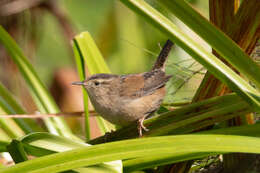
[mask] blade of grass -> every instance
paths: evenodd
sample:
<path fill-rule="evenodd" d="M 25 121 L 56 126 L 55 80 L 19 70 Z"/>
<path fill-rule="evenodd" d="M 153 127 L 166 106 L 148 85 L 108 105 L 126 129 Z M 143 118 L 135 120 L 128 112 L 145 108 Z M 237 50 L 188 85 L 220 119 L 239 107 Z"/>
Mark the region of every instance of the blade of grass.
<path fill-rule="evenodd" d="M 239 0 L 232 0 L 227 3 L 223 1 L 213 0 L 209 1 L 210 11 L 210 20 L 231 38 L 249 55 L 251 54 L 259 37 L 259 34 L 260 20 L 257 20 L 257 16 L 256 13 L 259 13 L 259 5 L 254 5 L 260 2 L 257 0 L 244 1 L 239 5 Z M 193 96 L 193 101 L 201 100 L 204 98 L 208 98 L 217 95 L 226 93 L 230 89 L 223 86 L 226 86 L 222 83 L 208 72 L 207 72 L 204 77 L 194 97 Z M 249 122 L 251 118 L 248 116 L 244 116 L 244 118 L 247 118 L 247 122 Z M 213 54 L 218 55 L 214 50 Z M 237 12 L 238 6 L 239 6 L 239 10 Z M 243 123 L 243 118 L 241 118 L 241 119 Z"/>
<path fill-rule="evenodd" d="M 102 73 L 111 73 L 103 58 L 101 53 L 95 43 L 89 32 L 82 32 L 82 33 L 78 35 L 75 38 L 75 42 L 76 40 L 78 44 L 84 60 L 85 61 L 89 71 L 91 74 Z"/>
<path fill-rule="evenodd" d="M 188 160 L 204 158 L 210 155 L 215 155 L 220 153 L 208 153 L 204 152 L 192 153 L 188 153 L 187 151 L 186 157 L 184 154 L 180 156 L 173 156 L 169 154 L 165 154 L 165 155 L 163 158 L 159 156 L 157 157 L 143 157 L 132 159 L 126 160 L 123 162 L 124 166 L 124 171 L 127 172 L 131 172 L 144 169 L 151 168 L 162 165 L 168 165 L 172 163 L 176 163 L 185 161 L 188 159 L 184 159 L 188 157 L 190 159 Z"/>
<path fill-rule="evenodd" d="M 167 8 L 177 17 L 188 26 L 201 37 L 217 51 L 222 57 L 236 68 L 240 72 L 246 77 L 253 81 L 256 86 L 260 89 L 260 75 L 255 75 L 260 73 L 260 69 L 259 65 L 252 60 L 234 41 L 227 36 L 220 30 L 216 28 L 216 27 L 200 14 L 185 1 L 181 0 L 167 0 L 163 1 L 159 1 Z M 259 6 L 258 14 L 256 12 L 256 20 L 260 24 L 260 4 L 254 4 Z"/>
<path fill-rule="evenodd" d="M 15 138 L 20 137 L 25 135 L 24 131 L 22 130 L 12 118 L 0 118 L 0 126 L 3 131 L 11 138 Z M 6 114 L 6 113 L 2 108 L 2 106 L 0 106 L 0 114 Z M 1 105 L 1 101 L 0 103 Z"/>
<path fill-rule="evenodd" d="M 44 85 L 36 73 L 32 66 L 23 54 L 22 51 L 8 33 L 4 30 L 2 26 L 0 26 L 0 42 L 3 44 L 13 60 L 18 67 L 22 75 L 27 83 L 31 93 L 38 107 L 42 113 L 56 113 L 60 112 L 56 104 Z M 71 138 L 78 139 L 78 138 L 74 136 L 69 128 L 66 124 L 63 118 L 59 117 L 54 117 L 56 118 L 48 118 L 44 119 L 46 125 L 49 131 L 53 132 L 51 133 L 62 135 Z"/>
<path fill-rule="evenodd" d="M 83 32 L 75 37 L 74 42 L 74 50 L 78 52 L 74 54 L 76 59 L 78 69 L 81 74 L 80 73 L 80 78 L 84 79 L 85 75 L 85 71 L 84 66 L 86 63 L 89 72 L 91 73 L 89 74 L 104 73 L 110 73 L 110 71 L 103 58 L 93 39 L 89 33 L 87 32 Z M 101 117 L 97 117 L 97 122 L 101 131 L 102 134 L 106 134 L 105 133 L 110 131 L 115 128 L 114 125 L 113 125 L 102 118 Z M 88 109 L 87 100 L 83 99 L 85 100 L 85 110 L 87 110 Z M 88 94 L 85 91 L 83 93 Z"/>
<path fill-rule="evenodd" d="M 6 152 L 7 151 L 6 147 L 11 141 L 11 139 L 5 131 L 2 131 L 4 130 L 0 128 L 0 152 Z"/>
<path fill-rule="evenodd" d="M 235 104 L 213 110 L 210 110 L 204 113 L 200 113 L 200 114 L 196 116 L 192 116 L 189 118 L 184 119 L 184 120 L 173 123 L 169 123 L 169 125 L 164 126 L 160 128 L 155 128 L 155 129 L 148 132 L 147 133 L 148 136 L 156 136 L 174 133 L 176 133 L 176 129 L 178 130 L 179 134 L 184 133 L 182 132 L 188 129 L 185 129 L 186 126 L 191 125 L 191 129 L 193 129 L 189 131 L 192 132 L 192 130 L 196 130 L 196 128 L 194 127 L 196 123 L 198 123 L 209 118 L 215 118 L 215 116 L 220 115 L 225 115 L 222 117 L 229 116 L 229 120 L 230 119 L 237 116 L 245 114 L 243 113 L 245 112 L 249 112 L 249 110 L 247 111 L 243 111 L 245 107 L 245 103 L 242 102 L 242 103 Z M 229 112 L 237 112 L 233 114 Z M 236 110 L 240 110 L 238 112 L 234 111 Z M 220 119 L 217 121 L 219 122 L 222 120 Z M 181 128 L 181 130 L 177 129 L 180 128 Z M 241 108 L 241 110 L 238 109 Z M 231 116 L 228 115 L 231 114 Z"/>
<path fill-rule="evenodd" d="M 25 112 L 24 110 L 17 102 L 13 97 L 9 91 L 0 83 L 0 93 L 1 101 L 3 100 L 9 105 L 6 105 L 6 110 L 7 108 L 9 112 L 20 114 L 24 114 Z"/>
<path fill-rule="evenodd" d="M 0 105 L 6 114 L 26 114 L 26 113 L 23 109 L 16 101 L 8 90 L 0 83 Z M 36 131 L 42 131 L 42 130 L 39 126 L 34 120 L 30 119 L 25 119 L 27 120 L 21 119 L 14 119 L 15 121 L 19 126 L 25 133 L 28 133 Z"/>
<path fill-rule="evenodd" d="M 209 154 L 218 153 L 234 152 L 247 153 L 260 153 L 260 139 L 255 137 L 251 137 L 228 135 L 180 135 L 176 136 L 152 137 L 139 139 L 127 140 L 103 144 L 87 147 L 83 147 L 76 149 L 46 156 L 38 158 L 17 164 L 8 168 L 1 169 L 1 173 L 7 173 L 19 171 L 22 172 L 40 173 L 47 172 L 57 172 L 85 166 L 89 166 L 101 163 L 103 162 L 121 159 L 129 159 L 141 157 L 154 157 L 162 159 L 171 155 L 172 157 L 176 156 L 180 159 L 186 160 L 193 159 L 194 153 L 211 153 Z"/>
<path fill-rule="evenodd" d="M 197 43 L 191 38 L 185 34 L 175 25 L 168 19 L 149 5 L 145 1 L 133 0 L 119 0 L 131 9 L 145 18 L 149 22 L 157 28 L 163 32 L 173 41 L 182 48 L 188 53 L 196 60 L 204 66 L 214 75 L 224 83 L 231 89 L 246 100 L 253 107 L 255 111 L 260 111 L 260 93 L 231 69 L 223 63 L 216 57 L 212 54 L 204 49 L 202 46 Z"/>
<path fill-rule="evenodd" d="M 124 171 L 130 172 L 132 171 L 139 170 L 151 167 L 154 167 L 161 164 L 167 164 L 171 163 L 174 158 L 174 162 L 180 162 L 185 160 L 178 160 L 178 157 L 171 158 L 169 155 L 169 158 L 165 158 L 161 160 L 153 157 L 142 158 L 144 157 L 133 159 L 125 160 L 123 163 L 124 167 Z M 195 133 L 196 134 L 217 134 L 232 135 L 249 136 L 258 137 L 260 136 L 259 132 L 260 126 L 260 124 L 256 124 L 252 125 L 248 125 L 236 127 L 218 129 Z M 208 156 L 209 155 L 214 155 L 211 153 L 194 153 L 194 158 L 192 159 L 196 159 Z M 190 157 L 190 154 L 187 156 Z"/>
<path fill-rule="evenodd" d="M 81 81 L 85 80 L 86 79 L 85 74 L 84 60 L 82 56 L 80 53 L 78 46 L 76 42 L 74 42 L 73 47 L 74 54 L 77 67 L 80 80 Z M 86 141 L 90 140 L 91 136 L 90 135 L 90 127 L 89 120 L 88 103 L 88 96 L 86 91 L 83 86 L 82 88 L 83 96 L 84 107 L 85 117 L 85 135 Z"/>
<path fill-rule="evenodd" d="M 34 133 L 27 135 L 24 137 L 20 139 L 28 154 L 36 156 L 40 156 L 47 155 L 52 153 L 68 151 L 74 149 L 82 147 L 89 147 L 90 145 L 85 143 L 71 140 L 63 137 L 41 132 L 42 133 Z M 101 172 L 110 172 L 121 173 L 122 167 L 122 162 L 119 160 L 117 161 L 102 163 L 98 165 L 90 167 L 86 167 L 82 168 L 81 172 L 94 172 L 98 170 Z M 73 170 L 77 171 L 77 168 Z"/>
<path fill-rule="evenodd" d="M 207 131 L 198 132 L 195 134 L 218 134 L 229 135 L 233 135 L 250 136 L 258 137 L 260 136 L 259 132 L 260 128 L 260 124 L 258 123 L 251 125 L 246 125 L 234 127 L 224 128 L 211 130 Z"/>

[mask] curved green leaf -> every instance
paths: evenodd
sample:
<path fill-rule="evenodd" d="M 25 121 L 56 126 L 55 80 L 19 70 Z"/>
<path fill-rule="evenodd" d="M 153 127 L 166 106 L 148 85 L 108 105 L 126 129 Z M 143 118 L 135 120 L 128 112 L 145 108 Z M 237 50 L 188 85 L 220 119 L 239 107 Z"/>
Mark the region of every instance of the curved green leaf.
<path fill-rule="evenodd" d="M 74 50 L 77 66 L 79 72 L 80 80 L 84 80 L 85 78 L 85 71 L 84 66 L 86 63 L 89 72 L 91 73 L 89 74 L 104 73 L 110 73 L 110 71 L 103 58 L 99 50 L 90 34 L 87 32 L 82 32 L 82 33 L 76 36 L 74 40 Z M 115 128 L 112 124 L 105 120 L 101 117 L 96 117 L 97 121 L 98 124 L 102 134 L 109 132 Z M 85 112 L 88 112 L 88 107 L 87 94 L 85 90 L 83 89 L 84 102 Z M 87 120 L 86 122 L 86 128 L 90 127 L 89 126 Z M 86 121 L 88 118 L 88 113 L 86 113 Z M 89 133 L 89 129 L 86 129 L 86 133 Z M 87 140 L 89 136 L 90 135 L 87 135 Z"/>
<path fill-rule="evenodd" d="M 123 163 L 124 167 L 124 171 L 128 171 L 128 172 L 132 171 L 139 170 L 151 167 L 154 167 L 163 164 L 168 164 L 174 162 L 179 162 L 184 161 L 186 157 L 184 156 L 180 156 L 182 157 L 168 155 L 168 157 L 166 153 L 166 156 L 163 158 L 157 157 L 159 158 L 153 157 L 145 157 L 137 158 L 126 160 Z M 213 130 L 209 130 L 196 133 L 194 134 L 218 134 L 246 136 L 251 136 L 258 137 L 260 136 L 259 132 L 260 128 L 260 124 L 256 124 L 252 125 L 247 125 L 238 127 L 224 128 Z M 211 155 L 213 155 L 212 153 L 207 153 L 201 152 L 203 153 L 193 153 L 187 154 L 187 158 L 188 157 L 192 159 L 202 158 Z"/>
<path fill-rule="evenodd" d="M 29 87 L 33 97 L 39 109 L 42 113 L 58 113 L 59 109 L 53 99 L 40 79 L 36 73 L 36 72 L 32 66 L 23 54 L 22 51 L 17 45 L 10 35 L 4 30 L 2 26 L 0 26 L 0 41 L 5 47 L 11 56 L 13 60 L 18 67 L 22 75 L 26 81 Z M 45 118 L 44 120 L 50 132 L 61 135 L 76 139 L 78 139 L 78 138 L 74 136 L 69 128 L 66 124 L 63 118 L 59 117 L 54 117 L 56 118 Z"/>
<path fill-rule="evenodd" d="M 86 79 L 85 74 L 85 65 L 84 60 L 81 53 L 76 41 L 74 41 L 73 48 L 75 59 L 77 67 L 80 80 L 81 81 L 85 80 Z M 84 105 L 85 119 L 85 133 L 86 141 L 90 140 L 90 125 L 89 120 L 88 103 L 88 96 L 86 91 L 82 86 L 83 98 Z"/>
<path fill-rule="evenodd" d="M 6 152 L 7 151 L 6 147 L 11 141 L 11 139 L 7 133 L 0 128 L 0 152 Z"/>
<path fill-rule="evenodd" d="M 149 157 L 143 157 L 132 159 L 127 160 L 123 162 L 124 167 L 124 171 L 129 172 L 146 169 L 146 168 L 150 168 L 155 167 L 161 165 L 165 165 L 179 162 L 186 161 L 187 161 L 187 158 L 189 158 L 189 160 L 197 159 L 209 156 L 210 155 L 215 155 L 220 153 L 208 153 L 204 152 L 200 153 L 188 153 L 187 151 L 186 155 L 184 154 L 179 156 L 177 155 L 173 156 L 170 154 L 165 154 L 165 156 L 152 157 L 148 156 Z"/>
<path fill-rule="evenodd" d="M 128 140 L 96 145 L 94 146 L 84 147 L 60 153 L 53 154 L 17 164 L 8 168 L 0 169 L 1 173 L 25 172 L 32 173 L 57 172 L 77 168 L 84 166 L 89 166 L 109 161 L 123 159 L 129 159 L 141 157 L 155 157 L 163 159 L 165 157 L 169 158 L 169 155 L 181 157 L 186 160 L 192 159 L 186 154 L 191 154 L 193 159 L 193 153 L 222 153 L 229 152 L 252 153 L 260 153 L 260 139 L 255 137 L 251 137 L 228 135 L 181 135 L 177 136 L 154 137 L 139 139 Z"/>
<path fill-rule="evenodd" d="M 183 0 L 165 0 L 160 2 L 167 8 L 177 17 L 201 37 L 217 51 L 222 57 L 236 68 L 240 72 L 246 77 L 253 81 L 260 89 L 260 69 L 259 65 L 250 58 L 237 44 L 220 30 L 216 28 L 216 27 L 200 14 L 185 1 Z M 258 23 L 260 23 L 260 9 L 256 15 L 258 19 Z"/>
<path fill-rule="evenodd" d="M 149 5 L 145 1 L 141 0 L 119 0 L 123 3 L 138 14 L 142 15 L 145 19 L 157 28 L 164 33 L 174 42 L 181 47 L 195 59 L 205 67 L 214 75 L 224 83 L 231 89 L 246 100 L 256 111 L 260 111 L 260 93 L 247 82 L 243 79 L 230 68 L 222 62 L 215 56 L 206 50 L 194 40 L 184 33 L 175 25 L 168 19 Z M 254 71 L 258 73 L 258 70 Z"/>
<path fill-rule="evenodd" d="M 53 135 L 49 133 L 45 133 L 41 132 L 42 133 L 33 133 L 21 138 L 21 142 L 23 145 L 27 153 L 31 155 L 37 156 L 41 156 L 53 153 L 60 152 L 68 151 L 77 148 L 90 146 L 91 145 L 81 142 L 75 141 L 59 136 Z M 94 166 L 81 168 L 80 172 L 108 172 L 121 173 L 122 171 L 122 162 L 118 160 L 119 161 L 113 161 L 99 164 Z M 77 169 L 73 169 L 76 170 L 77 172 Z"/>
<path fill-rule="evenodd" d="M 23 109 L 17 102 L 13 97 L 9 91 L 0 83 L 0 106 L 3 111 L 7 114 L 25 114 L 25 112 Z M 15 121 L 22 129 L 25 133 L 29 133 L 35 131 L 41 131 L 41 128 L 37 125 L 35 121 L 31 119 L 24 119 L 26 120 L 20 119 L 14 119 Z"/>

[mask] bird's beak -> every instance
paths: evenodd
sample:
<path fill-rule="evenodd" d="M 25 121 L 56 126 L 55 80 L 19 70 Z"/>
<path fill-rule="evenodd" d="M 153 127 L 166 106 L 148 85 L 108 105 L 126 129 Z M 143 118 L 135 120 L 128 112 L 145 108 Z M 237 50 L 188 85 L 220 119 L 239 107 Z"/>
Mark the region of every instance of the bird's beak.
<path fill-rule="evenodd" d="M 76 82 L 70 83 L 73 85 L 84 85 L 84 82 L 82 81 L 78 81 L 80 82 Z"/>

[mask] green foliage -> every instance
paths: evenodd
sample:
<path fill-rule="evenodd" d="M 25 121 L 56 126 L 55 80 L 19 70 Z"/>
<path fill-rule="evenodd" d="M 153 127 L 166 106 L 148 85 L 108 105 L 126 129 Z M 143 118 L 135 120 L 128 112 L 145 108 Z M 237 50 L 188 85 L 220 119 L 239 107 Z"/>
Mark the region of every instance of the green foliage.
<path fill-rule="evenodd" d="M 26 113 L 23 108 L 19 105 L 8 90 L 0 83 L 0 97 L 1 97 L 0 101 L 0 105 L 1 113 L 4 114 L 24 114 Z M 24 119 L 14 119 L 15 121 L 19 126 L 25 133 L 29 133 L 35 131 L 39 131 L 43 130 L 36 124 L 36 122 L 30 119 L 22 120 Z M 18 131 L 22 131 L 18 129 L 14 129 L 16 125 L 15 125 L 13 126 L 12 127 L 13 131 L 20 132 Z M 0 120 L 0 121 L 4 121 L 5 120 Z"/>
<path fill-rule="evenodd" d="M 47 90 L 42 82 L 39 78 L 31 64 L 29 62 L 23 54 L 21 49 L 19 48 L 15 42 L 3 28 L 4 27 L 0 26 L 0 41 L 5 47 L 18 67 L 21 73 L 26 81 L 39 110 L 43 113 L 58 113 L 59 109 L 50 94 Z M 54 117 L 56 118 L 48 118 L 44 119 L 47 127 L 48 127 L 49 131 L 55 134 L 59 134 L 68 137 L 77 139 L 71 132 L 62 118 Z"/>
<path fill-rule="evenodd" d="M 174 0 L 176 1 L 167 0 L 165 1 L 161 2 L 164 6 L 170 10 L 172 14 L 173 14 L 177 17 L 188 26 L 195 32 L 204 39 L 207 43 L 211 45 L 213 49 L 217 51 L 224 59 L 236 68 L 240 72 L 245 76 L 251 80 L 260 89 L 260 77 L 255 74 L 260 74 L 260 69 L 258 64 L 251 59 L 237 44 L 221 31 L 215 27 L 215 26 L 202 16 L 186 2 L 182 0 Z"/>
<path fill-rule="evenodd" d="M 85 63 L 87 66 L 88 70 L 90 74 L 103 73 L 110 73 L 110 71 L 105 62 L 102 56 L 90 34 L 88 32 L 84 32 L 79 35 L 75 37 L 73 46 L 74 48 L 76 62 L 80 78 L 80 80 L 84 80 L 86 78 L 85 75 L 86 70 L 85 69 Z M 85 112 L 86 128 L 86 139 L 89 140 L 90 138 L 89 122 L 88 121 L 89 117 L 88 116 L 88 100 L 86 91 L 83 89 L 84 106 Z M 101 117 L 96 117 L 97 121 L 99 125 L 101 131 L 103 135 L 107 132 L 112 131 L 110 130 L 114 129 L 113 125 L 108 122 Z"/>
<path fill-rule="evenodd" d="M 8 168 L 2 169 L 1 172 L 6 173 L 18 171 L 27 172 L 35 172 L 39 173 L 48 171 L 49 172 L 57 172 L 76 168 L 84 166 L 89 166 L 98 164 L 104 162 L 120 159 L 129 160 L 135 158 L 141 162 L 135 162 L 138 167 L 143 164 L 142 168 L 145 168 L 146 162 L 150 162 L 148 167 L 153 166 L 198 158 L 211 154 L 231 152 L 252 153 L 260 153 L 260 139 L 255 137 L 251 137 L 227 135 L 180 135 L 178 136 L 171 136 L 157 137 L 138 139 L 128 140 L 86 147 L 82 147 L 72 150 L 46 156 L 27 161 Z"/>
<path fill-rule="evenodd" d="M 224 83 L 231 89 L 235 91 L 239 95 L 245 98 L 250 104 L 254 106 L 255 111 L 259 111 L 260 105 L 260 93 L 253 87 L 232 70 L 231 68 L 226 65 L 215 56 L 211 53 L 206 50 L 199 44 L 186 34 L 184 33 L 174 24 L 167 18 L 157 11 L 154 8 L 144 1 L 132 0 L 121 0 L 122 4 L 123 3 L 138 14 L 144 17 L 149 22 L 163 32 L 174 42 L 192 56 L 196 60 L 215 76 Z M 260 67 L 246 56 L 245 53 L 241 53 L 241 58 L 243 61 L 238 61 L 241 63 L 239 69 L 241 66 L 246 69 L 250 69 L 250 67 L 243 65 L 246 58 L 249 61 L 254 64 L 253 68 L 254 67 L 258 69 L 256 72 L 260 71 Z M 211 37 L 208 39 L 214 40 L 215 35 L 214 31 L 207 34 Z M 228 38 L 223 36 L 222 40 L 230 42 L 233 46 L 235 43 L 231 42 Z M 213 26 L 209 24 L 208 25 L 204 24 L 208 31 Z M 252 78 L 256 79 L 253 81 L 258 81 L 255 73 L 251 74 Z M 232 60 L 236 59 L 237 55 L 232 53 Z M 181 4 L 185 4 L 185 1 L 177 1 Z M 239 51 L 239 52 L 243 52 L 235 45 Z M 186 16 L 187 20 L 191 19 Z M 218 42 L 218 44 L 222 44 L 222 42 Z M 239 71 L 243 71 L 241 68 Z M 232 49 L 230 47 L 230 52 Z"/>
<path fill-rule="evenodd" d="M 58 172 L 62 171 L 75 172 L 109 172 L 136 171 L 150 168 L 155 170 L 158 166 L 207 157 L 218 154 L 223 154 L 235 152 L 240 153 L 260 153 L 259 124 L 229 128 L 222 128 L 195 133 L 194 131 L 232 118 L 250 113 L 254 110 L 259 112 L 260 104 L 260 93 L 244 79 L 234 72 L 232 68 L 220 61 L 216 56 L 209 52 L 190 36 L 184 32 L 167 17 L 143 0 L 119 0 L 135 13 L 143 17 L 142 19 L 154 26 L 189 54 L 226 85 L 236 93 L 212 98 L 180 107 L 174 110 L 168 110 L 167 105 L 155 116 L 143 122 L 150 130 L 144 133 L 143 138 L 131 139 L 137 137 L 137 130 L 134 124 L 117 130 L 108 135 L 104 134 L 116 128 L 100 117 L 96 118 L 103 136 L 90 141 L 91 130 L 89 125 L 88 100 L 87 93 L 83 89 L 83 95 L 85 114 L 85 135 L 87 142 L 96 145 L 90 145 L 85 143 L 71 132 L 64 119 L 59 117 L 51 118 L 44 118 L 45 125 L 49 132 L 41 133 L 34 120 L 8 119 L 0 118 L 0 152 L 9 152 L 16 164 L 12 166 L 1 168 L 0 172 L 6 173 L 10 172 Z M 253 61 L 230 39 L 195 11 L 187 2 L 181 0 L 171 1 L 167 0 L 160 3 L 190 28 L 199 35 L 242 74 L 254 83 L 256 87 L 260 87 L 260 67 Z M 0 41 L 4 46 L 24 78 L 36 104 L 41 113 L 58 113 L 59 109 L 54 100 L 39 77 L 32 65 L 24 55 L 22 51 L 8 33 L 0 25 Z M 74 54 L 80 80 L 85 80 L 87 71 L 91 74 L 100 73 L 110 73 L 108 66 L 89 32 L 83 32 L 74 37 L 73 44 Z M 24 108 L 20 106 L 6 88 L 0 84 L 0 114 L 26 114 Z M 139 57 L 129 57 L 129 67 L 146 62 L 137 62 Z M 132 51 L 125 50 L 117 55 L 132 56 Z M 133 26 L 137 26 L 137 19 L 135 15 Z M 129 31 L 128 26 L 123 26 L 122 30 Z M 37 157 L 28 161 L 28 155 Z M 135 39 L 144 42 L 144 38 Z M 136 29 L 134 34 L 141 34 Z M 122 16 L 117 20 L 123 20 Z"/>

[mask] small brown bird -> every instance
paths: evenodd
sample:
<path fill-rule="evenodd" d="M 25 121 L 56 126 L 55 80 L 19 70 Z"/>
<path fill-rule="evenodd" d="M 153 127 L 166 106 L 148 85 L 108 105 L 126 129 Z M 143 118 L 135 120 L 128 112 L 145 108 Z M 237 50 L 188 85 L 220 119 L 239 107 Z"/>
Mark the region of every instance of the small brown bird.
<path fill-rule="evenodd" d="M 169 39 L 168 39 L 151 71 L 137 74 L 120 75 L 110 74 L 96 74 L 91 76 L 87 79 L 81 82 L 75 82 L 71 84 L 76 85 L 83 85 L 87 91 L 90 99 L 97 113 L 110 122 L 117 125 L 124 126 L 132 122 L 137 121 L 138 125 L 139 136 L 142 136 L 142 129 L 147 130 L 143 124 L 143 120 L 149 115 L 154 114 L 160 106 L 166 93 L 165 85 L 172 75 L 165 75 L 165 63 L 167 59 L 169 53 L 173 44 Z"/>

